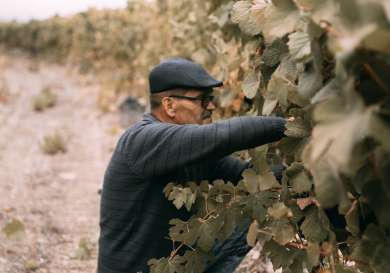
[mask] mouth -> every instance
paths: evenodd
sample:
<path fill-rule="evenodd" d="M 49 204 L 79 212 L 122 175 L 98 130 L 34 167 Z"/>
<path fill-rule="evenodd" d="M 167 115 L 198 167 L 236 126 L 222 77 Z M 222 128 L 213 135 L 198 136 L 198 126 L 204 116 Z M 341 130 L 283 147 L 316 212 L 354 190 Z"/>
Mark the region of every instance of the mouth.
<path fill-rule="evenodd" d="M 205 113 L 202 115 L 202 119 L 206 119 L 211 118 L 211 113 Z"/>

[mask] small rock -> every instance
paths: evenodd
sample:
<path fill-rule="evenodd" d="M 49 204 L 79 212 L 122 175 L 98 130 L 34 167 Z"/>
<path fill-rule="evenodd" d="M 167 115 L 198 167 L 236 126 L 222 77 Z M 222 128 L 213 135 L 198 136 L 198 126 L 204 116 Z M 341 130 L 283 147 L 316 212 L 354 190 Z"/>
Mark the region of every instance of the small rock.
<path fill-rule="evenodd" d="M 77 176 L 73 173 L 67 172 L 63 172 L 65 173 L 60 173 L 59 176 L 61 179 L 69 181 L 74 180 L 76 177 Z"/>

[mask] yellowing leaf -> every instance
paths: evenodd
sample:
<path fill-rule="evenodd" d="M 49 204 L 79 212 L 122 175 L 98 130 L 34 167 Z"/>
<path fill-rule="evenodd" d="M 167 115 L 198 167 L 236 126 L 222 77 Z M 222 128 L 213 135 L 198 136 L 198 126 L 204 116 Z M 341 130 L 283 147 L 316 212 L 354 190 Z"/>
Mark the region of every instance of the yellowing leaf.
<path fill-rule="evenodd" d="M 242 176 L 244 179 L 246 187 L 249 193 L 257 193 L 259 190 L 259 178 L 255 171 L 251 169 L 246 169 L 242 174 Z"/>
<path fill-rule="evenodd" d="M 311 40 L 309 34 L 308 34 L 304 32 L 295 32 L 289 35 L 289 37 L 288 48 L 289 46 L 290 53 L 293 59 L 297 61 L 305 61 L 310 56 L 311 52 Z"/>
<path fill-rule="evenodd" d="M 276 202 L 278 203 L 273 204 L 273 206 L 268 208 L 267 210 L 268 214 L 276 220 L 279 220 L 288 216 L 291 214 L 291 210 L 285 206 L 285 204 L 281 202 Z"/>
<path fill-rule="evenodd" d="M 288 0 L 270 2 L 263 0 L 256 0 L 253 4 L 248 1 L 239 1 L 234 4 L 232 14 L 232 21 L 239 24 L 240 28 L 246 33 L 251 35 L 255 35 L 262 32 L 267 43 L 270 43 L 277 38 L 281 38 L 286 34 L 293 31 L 299 19 L 299 12 L 295 5 L 292 1 Z"/>
<path fill-rule="evenodd" d="M 259 87 L 260 81 L 259 73 L 257 73 L 254 71 L 250 71 L 249 73 L 244 80 L 242 84 L 242 88 L 246 97 L 250 99 L 254 98 L 256 94 Z"/>
<path fill-rule="evenodd" d="M 250 226 L 247 235 L 247 241 L 248 245 L 253 246 L 251 247 L 255 246 L 257 240 L 258 228 L 258 223 L 255 219 Z"/>

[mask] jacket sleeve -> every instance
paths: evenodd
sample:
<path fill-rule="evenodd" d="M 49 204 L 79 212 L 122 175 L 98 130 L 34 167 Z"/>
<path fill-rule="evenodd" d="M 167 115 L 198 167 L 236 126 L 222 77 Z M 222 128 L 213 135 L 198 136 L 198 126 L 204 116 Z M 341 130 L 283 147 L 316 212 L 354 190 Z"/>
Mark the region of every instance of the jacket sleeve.
<path fill-rule="evenodd" d="M 208 159 L 219 159 L 231 154 L 232 152 L 251 148 L 279 140 L 284 136 L 285 122 L 284 118 L 270 117 L 239 117 L 206 125 L 182 125 L 158 122 L 145 125 L 126 137 L 123 144 L 123 149 L 128 158 L 128 162 L 131 169 L 134 173 L 142 177 L 160 176 L 168 173 L 178 168 Z"/>
<path fill-rule="evenodd" d="M 217 161 L 214 167 L 211 172 L 211 180 L 221 179 L 225 181 L 229 181 L 233 183 L 233 184 L 237 184 L 242 178 L 241 173 L 246 169 L 250 167 L 250 163 L 233 157 L 234 156 L 227 156 Z"/>

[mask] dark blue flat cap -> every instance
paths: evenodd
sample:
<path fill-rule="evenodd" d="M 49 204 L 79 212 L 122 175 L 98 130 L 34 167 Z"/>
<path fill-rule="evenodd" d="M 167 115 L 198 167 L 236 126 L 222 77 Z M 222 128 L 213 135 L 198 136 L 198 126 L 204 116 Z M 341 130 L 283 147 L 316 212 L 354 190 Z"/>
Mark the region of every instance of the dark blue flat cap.
<path fill-rule="evenodd" d="M 150 93 L 156 93 L 178 88 L 206 90 L 215 87 L 223 86 L 223 82 L 215 79 L 201 66 L 188 60 L 181 58 L 172 58 L 163 61 L 154 67 L 149 74 Z"/>

